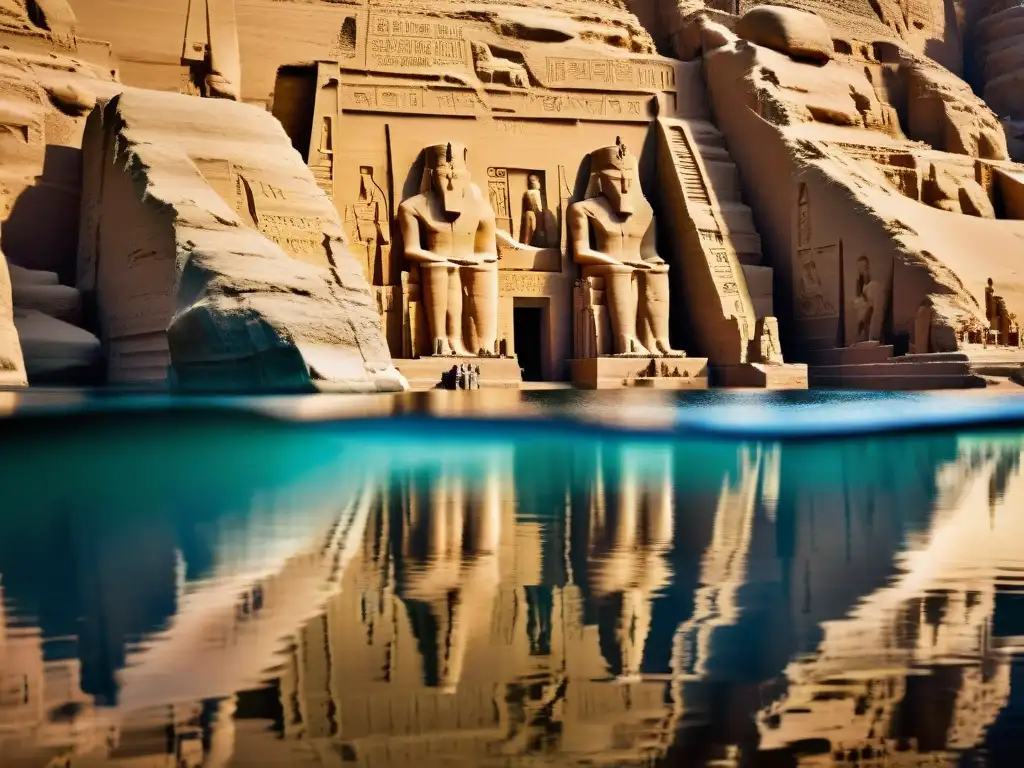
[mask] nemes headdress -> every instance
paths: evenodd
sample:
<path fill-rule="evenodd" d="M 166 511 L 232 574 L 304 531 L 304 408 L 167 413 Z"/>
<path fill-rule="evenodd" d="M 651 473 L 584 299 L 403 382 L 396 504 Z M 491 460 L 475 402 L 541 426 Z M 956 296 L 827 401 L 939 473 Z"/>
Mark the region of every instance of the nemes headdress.
<path fill-rule="evenodd" d="M 424 151 L 424 169 L 421 184 L 421 191 L 425 192 L 431 186 L 431 173 L 436 170 L 450 168 L 454 170 L 467 170 L 468 148 L 463 144 L 448 142 L 427 147 Z"/>
<path fill-rule="evenodd" d="M 635 157 L 628 149 L 626 145 L 622 142 L 621 137 L 616 137 L 615 145 L 601 148 L 592 152 L 590 156 L 590 179 L 587 192 L 588 198 L 597 196 L 600 192 L 598 176 L 602 171 L 613 170 L 624 172 L 630 171 L 635 172 L 637 166 Z"/>

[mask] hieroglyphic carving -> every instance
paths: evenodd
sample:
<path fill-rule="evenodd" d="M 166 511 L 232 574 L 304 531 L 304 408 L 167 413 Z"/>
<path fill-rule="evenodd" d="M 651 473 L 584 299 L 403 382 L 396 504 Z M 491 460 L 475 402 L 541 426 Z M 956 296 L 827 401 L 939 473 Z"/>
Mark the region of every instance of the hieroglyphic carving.
<path fill-rule="evenodd" d="M 657 61 L 626 59 L 604 59 L 546 57 L 546 85 L 553 87 L 564 86 L 601 90 L 619 89 L 658 90 L 666 91 L 675 89 L 675 71 L 673 65 Z"/>
<path fill-rule="evenodd" d="M 508 186 L 508 178 L 507 169 L 501 168 L 487 168 L 488 182 L 488 195 L 490 203 L 495 215 L 496 226 L 511 234 L 512 230 L 512 223 L 511 210 Z"/>
<path fill-rule="evenodd" d="M 292 214 L 288 207 L 288 195 L 284 189 L 264 181 L 236 173 L 236 210 L 247 223 L 290 255 L 297 258 L 325 256 L 325 236 L 322 226 L 326 223 L 323 218 Z"/>
<path fill-rule="evenodd" d="M 367 44 L 368 65 L 375 68 L 416 68 L 449 67 L 453 65 L 466 66 L 469 61 L 470 50 L 461 25 L 449 21 L 419 16 L 400 16 L 372 13 L 370 17 Z"/>
<path fill-rule="evenodd" d="M 803 249 L 809 247 L 811 238 L 811 229 L 808 194 L 806 184 L 800 184 L 798 200 L 798 238 L 799 248 Z"/>
<path fill-rule="evenodd" d="M 391 112 L 427 115 L 459 115 L 463 116 L 491 114 L 497 108 L 500 114 L 543 118 L 589 120 L 613 120 L 625 122 L 648 122 L 650 117 L 652 97 L 623 94 L 604 94 L 537 92 L 487 94 L 487 102 L 475 91 L 471 90 L 401 87 L 365 84 L 344 84 L 341 90 L 341 106 L 343 111 L 356 112 Z"/>
<path fill-rule="evenodd" d="M 561 274 L 523 271 L 499 271 L 499 295 L 534 296 L 549 296 L 556 289 L 561 278 Z"/>
<path fill-rule="evenodd" d="M 825 318 L 838 316 L 839 298 L 839 253 L 836 244 L 815 249 L 803 249 L 798 252 L 799 264 L 795 274 L 796 289 L 795 316 L 805 318 Z M 822 281 L 821 273 L 826 276 Z"/>

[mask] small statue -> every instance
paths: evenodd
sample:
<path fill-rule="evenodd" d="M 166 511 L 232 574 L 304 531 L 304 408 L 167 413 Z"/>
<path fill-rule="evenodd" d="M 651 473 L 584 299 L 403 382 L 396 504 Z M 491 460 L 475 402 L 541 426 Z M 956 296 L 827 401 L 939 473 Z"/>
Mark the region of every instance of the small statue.
<path fill-rule="evenodd" d="M 914 329 L 914 352 L 918 354 L 924 354 L 930 352 L 930 345 L 931 326 L 934 312 L 932 299 L 929 296 L 925 296 L 915 316 Z"/>
<path fill-rule="evenodd" d="M 652 354 L 664 356 L 682 355 L 669 344 L 669 267 L 656 251 L 656 230 L 653 210 L 639 188 L 636 160 L 618 137 L 614 146 L 601 148 L 591 153 L 591 177 L 585 200 L 575 203 L 568 208 L 568 225 L 573 244 L 575 261 L 583 267 L 583 277 L 604 277 L 614 354 Z"/>
<path fill-rule="evenodd" d="M 405 258 L 419 265 L 431 349 L 437 353 L 470 356 L 467 347 L 478 350 L 493 348 L 497 334 L 498 299 L 496 226 L 494 213 L 478 187 L 472 183 L 467 164 L 468 151 L 464 146 L 448 143 L 425 148 L 425 165 L 420 194 L 406 200 L 399 206 L 398 219 L 403 238 Z M 463 312 L 463 292 L 469 301 L 467 312 Z M 469 345 L 463 342 L 468 331 Z"/>
<path fill-rule="evenodd" d="M 867 257 L 862 255 L 857 259 L 858 271 L 855 296 L 853 303 L 857 327 L 857 342 L 881 340 L 885 308 L 884 286 L 872 278 L 870 263 Z"/>
<path fill-rule="evenodd" d="M 536 174 L 529 174 L 527 183 L 528 187 L 522 197 L 522 217 L 519 241 L 524 244 L 536 247 L 547 247 L 546 211 L 542 197 L 540 177 Z"/>

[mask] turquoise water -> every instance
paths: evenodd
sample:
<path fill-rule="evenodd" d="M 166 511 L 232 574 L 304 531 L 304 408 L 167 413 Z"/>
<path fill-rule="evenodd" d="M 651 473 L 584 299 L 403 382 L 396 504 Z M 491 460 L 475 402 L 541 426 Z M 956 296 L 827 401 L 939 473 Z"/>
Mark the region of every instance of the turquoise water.
<path fill-rule="evenodd" d="M 112 397 L 55 391 L 0 400 L 0 574 L 0 766 L 95 765 L 254 765 L 467 766 L 574 765 L 788 766 L 823 760 L 828 764 L 1021 765 L 1020 717 L 1024 716 L 1024 547 L 1024 406 L 996 397 L 806 393 L 589 394 L 573 392 L 438 393 L 428 396 L 176 400 L 159 396 Z"/>

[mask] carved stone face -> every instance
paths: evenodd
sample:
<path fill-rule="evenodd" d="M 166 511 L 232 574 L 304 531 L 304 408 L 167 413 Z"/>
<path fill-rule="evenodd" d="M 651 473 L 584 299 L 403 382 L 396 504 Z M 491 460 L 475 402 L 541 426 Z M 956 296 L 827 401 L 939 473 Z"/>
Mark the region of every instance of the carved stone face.
<path fill-rule="evenodd" d="M 434 191 L 440 196 L 444 211 L 449 214 L 459 215 L 464 211 L 468 195 L 471 178 L 467 170 L 454 168 L 450 165 L 441 165 L 433 171 L 432 178 Z"/>
<path fill-rule="evenodd" d="M 608 201 L 615 212 L 624 215 L 630 215 L 635 211 L 634 207 L 632 190 L 635 183 L 635 171 L 629 168 L 619 169 L 610 167 L 599 172 L 599 181 L 601 193 Z"/>

